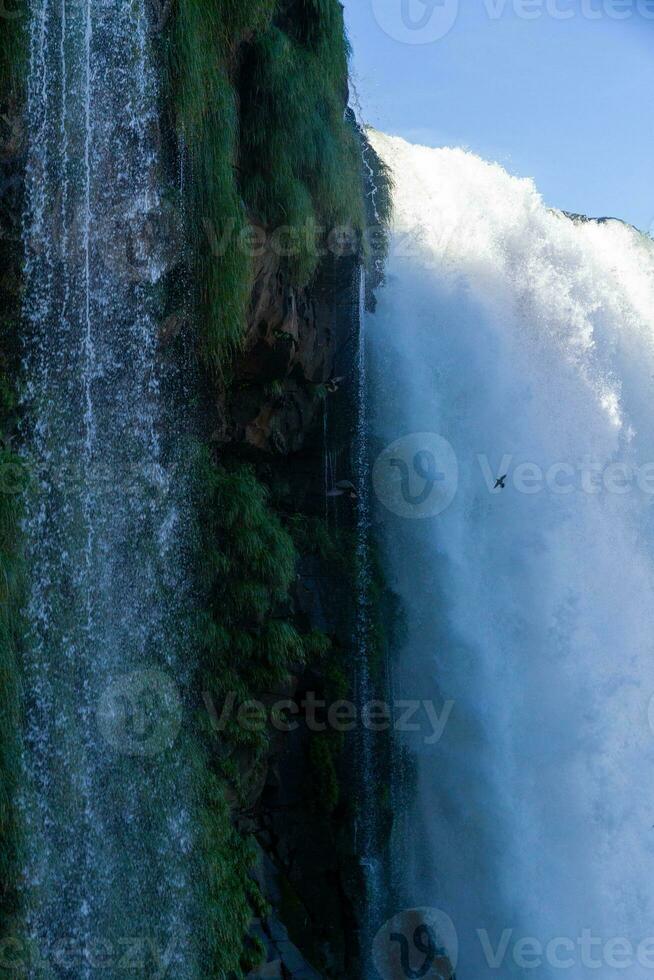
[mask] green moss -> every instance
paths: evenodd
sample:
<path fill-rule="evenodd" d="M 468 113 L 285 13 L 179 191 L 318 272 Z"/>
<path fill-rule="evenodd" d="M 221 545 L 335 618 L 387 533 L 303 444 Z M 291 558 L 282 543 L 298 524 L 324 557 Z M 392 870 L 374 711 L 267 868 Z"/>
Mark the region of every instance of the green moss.
<path fill-rule="evenodd" d="M 200 721 L 207 747 L 206 760 L 197 768 L 202 797 L 202 862 L 208 870 L 206 899 L 202 899 L 210 927 L 205 946 L 207 975 L 242 977 L 259 953 L 246 937 L 252 914 L 263 914 L 260 896 L 250 874 L 255 855 L 251 840 L 234 826 L 227 800 L 243 801 L 250 787 L 239 784 L 245 770 L 247 781 L 266 760 L 270 734 L 267 722 L 244 726 L 236 719 L 240 706 L 279 690 L 292 669 L 324 654 L 330 642 L 319 633 L 301 634 L 291 619 L 289 591 L 295 580 L 297 555 L 292 538 L 271 506 L 269 495 L 251 467 L 242 463 L 214 464 L 207 455 L 202 459 L 200 479 L 205 498 L 201 513 L 203 548 L 201 579 L 205 600 L 199 623 L 199 654 L 202 667 L 202 689 L 220 715 L 227 699 L 234 698 L 228 721 L 220 732 L 213 731 L 206 716 Z"/>
<path fill-rule="evenodd" d="M 188 225 L 188 281 L 193 287 L 204 361 L 221 383 L 229 382 L 230 364 L 241 345 L 252 291 L 255 258 L 248 244 L 248 230 L 254 223 L 270 237 L 283 226 L 292 229 L 284 237 L 292 246 L 282 262 L 293 284 L 306 284 L 315 273 L 330 231 L 338 227 L 351 248 L 365 254 L 365 226 L 372 221 L 365 197 L 362 135 L 346 110 L 348 53 L 341 3 L 331 0 L 175 0 L 164 38 L 169 78 L 164 95 L 184 175 L 184 211 Z M 245 728 L 235 720 L 239 706 L 283 689 L 289 675 L 310 661 L 327 666 L 330 641 L 319 633 L 303 633 L 294 619 L 290 595 L 295 582 L 298 540 L 304 533 L 330 552 L 337 551 L 326 532 L 317 534 L 292 518 L 283 521 L 253 469 L 235 461 L 218 465 L 205 458 L 199 483 L 203 487 L 201 581 L 205 601 L 197 626 L 202 689 L 219 712 L 230 695 L 236 699 L 224 731 L 214 732 L 206 715 L 200 716 L 202 750 L 198 753 L 197 780 L 202 799 L 201 879 L 207 881 L 203 976 L 242 977 L 259 953 L 247 940 L 247 927 L 260 899 L 249 873 L 255 856 L 250 841 L 233 822 L 233 812 L 248 799 L 242 773 L 255 774 L 267 756 L 270 735 L 265 725 Z M 326 816 L 339 804 L 340 790 L 336 767 L 343 739 L 311 739 L 309 746 L 314 801 L 322 800 Z M 346 668 L 327 677 L 328 686 L 344 692 Z"/>
<path fill-rule="evenodd" d="M 4 106 L 8 103 L 17 103 L 24 88 L 25 80 L 25 64 L 27 36 L 25 11 L 17 4 L 16 11 L 10 15 L 6 12 L 2 15 L 2 29 L 0 33 L 0 101 Z"/>
<path fill-rule="evenodd" d="M 341 748 L 340 741 L 335 738 L 333 733 L 326 732 L 314 734 L 309 743 L 312 804 L 317 813 L 324 817 L 332 814 L 338 805 L 340 798 L 340 788 L 335 759 Z"/>
<path fill-rule="evenodd" d="M 7 445 L 14 429 L 17 396 L 15 383 L 20 363 L 18 320 L 20 316 L 21 249 L 19 232 L 20 203 L 17 197 L 0 198 L 0 554 L 0 936 L 10 933 L 18 912 L 18 880 L 20 864 L 20 832 L 15 803 L 20 763 L 20 691 L 17 658 L 22 627 L 20 612 L 22 603 L 23 567 L 21 548 L 21 491 L 24 483 L 22 462 Z M 0 40 L 0 161 L 10 163 L 20 148 L 16 142 L 20 127 L 16 126 L 17 108 L 24 82 L 24 16 L 4 20 Z"/>
<path fill-rule="evenodd" d="M 244 224 L 244 210 L 239 199 L 235 176 L 238 130 L 236 95 L 229 77 L 230 43 L 227 8 L 235 5 L 223 3 L 209 3 L 204 0 L 180 0 L 175 6 L 168 37 L 169 78 L 177 132 L 184 145 L 189 173 L 186 187 L 188 199 L 185 211 L 189 223 L 188 233 L 193 246 L 193 278 L 197 292 L 196 299 L 204 326 L 203 353 L 210 363 L 237 349 L 241 337 L 243 315 L 250 287 L 247 257 L 237 249 L 237 237 Z M 225 246 L 220 245 L 224 234 Z"/>
<path fill-rule="evenodd" d="M 204 539 L 207 543 L 203 565 L 203 578 L 209 605 L 201 624 L 205 688 L 218 703 L 233 691 L 241 703 L 276 689 L 286 678 L 291 666 L 300 665 L 324 650 L 324 639 L 314 634 L 302 637 L 288 617 L 289 589 L 294 581 L 297 557 L 292 538 L 270 506 L 268 494 L 251 467 L 241 464 L 225 467 L 205 461 L 203 480 L 206 496 L 202 517 Z M 245 732 L 234 722 L 229 734 L 236 742 L 258 740 L 251 733 Z"/>
<path fill-rule="evenodd" d="M 223 979 L 245 977 L 258 958 L 252 955 L 248 962 L 247 930 L 253 916 L 260 907 L 261 899 L 251 873 L 256 857 L 253 841 L 239 832 L 234 825 L 225 795 L 223 777 L 215 772 L 209 773 L 205 762 L 201 767 L 202 792 L 204 802 L 199 816 L 198 836 L 201 850 L 199 873 L 203 882 L 202 909 L 202 922 L 205 932 L 199 938 L 202 975 Z"/>
<path fill-rule="evenodd" d="M 222 0 L 179 0 L 170 19 L 166 40 L 175 130 L 182 140 L 188 165 L 187 195 L 190 237 L 194 247 L 193 274 L 203 326 L 202 348 L 206 362 L 223 375 L 242 340 L 251 287 L 252 256 L 247 244 L 248 223 L 255 220 L 271 234 L 281 226 L 292 228 L 284 237 L 289 271 L 298 285 L 308 282 L 320 259 L 319 243 L 336 226 L 350 226 L 356 248 L 360 248 L 366 219 L 359 138 L 350 118 L 346 118 L 348 50 L 339 0 Z"/>
<path fill-rule="evenodd" d="M 360 145 L 353 124 L 343 115 L 347 96 L 347 47 L 340 4 L 331 1 L 283 4 L 287 15 L 252 42 L 244 58 L 240 76 L 242 111 L 241 154 L 241 182 L 244 198 L 258 219 L 268 228 L 288 227 L 292 252 L 289 263 L 297 283 L 305 284 L 316 269 L 320 251 L 314 246 L 336 228 L 351 228 L 353 241 L 358 249 L 365 224 Z M 323 232 L 317 243 L 313 228 Z"/>
<path fill-rule="evenodd" d="M 4 451 L 0 455 L 0 919 L 4 922 L 17 911 L 17 893 L 20 839 L 15 803 L 19 767 L 20 695 L 16 657 L 21 629 L 19 611 L 21 604 L 22 582 L 22 563 L 19 549 L 20 533 L 20 509 L 15 477 L 20 464 L 14 455 Z"/>
<path fill-rule="evenodd" d="M 330 704 L 352 696 L 352 653 L 349 646 L 335 646 L 322 634 L 299 631 L 289 596 L 295 582 L 298 554 L 318 557 L 327 581 L 338 582 L 336 600 L 344 617 L 343 633 L 351 632 L 355 617 L 356 535 L 353 528 L 327 528 L 323 520 L 294 513 L 284 516 L 284 505 L 263 486 L 252 467 L 229 459 L 218 466 L 207 457 L 203 462 L 202 485 L 206 493 L 201 515 L 204 545 L 203 584 L 207 599 L 200 627 L 203 668 L 203 690 L 209 691 L 219 713 L 231 692 L 236 698 L 227 724 L 220 733 L 206 730 L 208 793 L 203 810 L 205 862 L 210 871 L 208 904 L 210 931 L 206 944 L 211 956 L 204 966 L 208 975 L 241 977 L 246 956 L 256 957 L 256 951 L 248 947 L 247 927 L 260 899 L 249 873 L 254 857 L 250 841 L 232 823 L 232 809 L 250 805 L 248 793 L 259 772 L 257 760 L 266 766 L 270 734 L 266 723 L 245 729 L 234 719 L 239 706 L 250 700 L 274 701 L 290 673 L 296 675 L 303 664 L 311 664 L 318 679 L 318 696 Z M 307 774 L 304 808 L 316 840 L 328 841 L 351 861 L 351 839 L 342 828 L 356 820 L 344 733 L 329 730 L 310 733 L 307 738 Z M 389 644 L 387 617 L 396 615 L 373 553 L 370 655 L 381 688 Z M 380 772 L 386 772 L 390 750 L 388 739 L 382 736 L 376 746 Z M 296 940 L 307 955 L 312 952 L 313 929 L 305 922 Z M 381 821 L 385 821 L 387 807 L 381 799 Z"/>

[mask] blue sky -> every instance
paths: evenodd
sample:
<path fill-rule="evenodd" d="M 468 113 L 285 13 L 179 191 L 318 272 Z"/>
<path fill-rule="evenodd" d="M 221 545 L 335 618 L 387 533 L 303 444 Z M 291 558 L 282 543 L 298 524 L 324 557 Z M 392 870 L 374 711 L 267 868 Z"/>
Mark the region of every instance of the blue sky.
<path fill-rule="evenodd" d="M 501 163 L 512 173 L 533 177 L 548 205 L 595 216 L 612 215 L 654 232 L 654 0 L 458 0 L 345 0 L 346 17 L 352 46 L 354 82 L 365 119 L 377 128 L 428 145 L 458 145 Z"/>

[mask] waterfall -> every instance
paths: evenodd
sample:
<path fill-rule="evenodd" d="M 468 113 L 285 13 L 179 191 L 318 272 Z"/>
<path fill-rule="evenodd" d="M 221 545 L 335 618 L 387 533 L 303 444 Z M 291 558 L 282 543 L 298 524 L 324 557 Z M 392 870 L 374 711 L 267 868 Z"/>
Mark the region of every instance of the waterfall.
<path fill-rule="evenodd" d="M 26 710 L 22 811 L 25 824 L 25 931 L 40 968 L 30 959 L 29 976 L 123 976 L 126 961 L 143 976 L 193 976 L 190 787 L 182 723 L 189 677 L 189 552 L 192 530 L 184 434 L 189 431 L 181 376 L 158 344 L 166 273 L 174 263 L 178 237 L 175 218 L 162 196 L 157 77 L 150 58 L 151 35 L 143 0 L 128 4 L 116 0 L 32 0 L 29 43 L 27 200 L 24 225 L 26 263 L 23 451 L 30 474 L 24 525 L 29 573 L 28 630 L 23 670 Z"/>
<path fill-rule="evenodd" d="M 371 561 L 371 509 L 370 486 L 367 348 L 366 319 L 366 275 L 362 267 L 359 280 L 357 378 L 355 450 L 355 462 L 357 505 L 356 544 L 357 577 L 356 630 L 355 636 L 357 701 L 362 713 L 376 697 L 376 686 L 371 670 L 370 621 Z M 375 733 L 364 723 L 359 731 L 358 742 L 359 793 L 358 849 L 365 879 L 365 908 L 362 928 L 363 976 L 370 976 L 370 966 L 367 961 L 373 932 L 382 916 L 384 904 L 383 888 L 384 884 L 377 814 L 378 778 L 375 745 Z"/>
<path fill-rule="evenodd" d="M 398 697 L 415 701 L 419 730 L 402 735 L 414 758 L 415 786 L 400 863 L 406 908 L 428 907 L 454 924 L 460 949 L 456 980 L 505 976 L 639 978 L 651 975 L 654 925 L 654 711 L 654 506 L 654 243 L 618 220 L 583 220 L 546 207 L 533 184 L 460 149 L 427 149 L 373 133 L 372 143 L 394 173 L 396 218 L 387 278 L 370 331 L 376 338 L 370 372 L 374 436 L 390 448 L 375 463 L 373 476 L 388 576 L 406 606 L 407 638 L 397 656 L 395 686 Z M 441 734 L 426 716 L 426 703 L 445 724 Z"/>
<path fill-rule="evenodd" d="M 356 492 L 357 496 L 356 545 L 357 573 L 356 638 L 358 701 L 364 706 L 371 698 L 372 685 L 369 660 L 370 523 L 367 398 L 366 318 L 365 301 L 365 272 L 361 268 L 359 275 L 357 375 L 355 453 Z M 369 734 L 362 730 L 360 740 L 360 763 L 362 787 L 361 850 L 364 866 L 370 875 L 374 860 L 372 854 L 374 845 L 373 818 L 369 805 L 373 798 L 370 794 L 373 777 L 373 753 Z"/>

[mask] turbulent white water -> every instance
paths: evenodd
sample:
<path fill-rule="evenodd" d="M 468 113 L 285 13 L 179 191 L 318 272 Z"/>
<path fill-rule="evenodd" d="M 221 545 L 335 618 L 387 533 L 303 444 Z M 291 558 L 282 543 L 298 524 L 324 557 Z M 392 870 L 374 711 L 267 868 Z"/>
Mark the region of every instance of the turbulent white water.
<path fill-rule="evenodd" d="M 376 354 L 371 370 L 376 434 L 382 446 L 413 433 L 438 433 L 450 442 L 459 464 L 455 497 L 439 515 L 417 518 L 431 503 L 413 503 L 425 486 L 424 454 L 436 448 L 435 510 L 454 490 L 456 467 L 429 437 L 419 435 L 392 450 L 395 477 L 383 484 L 378 511 L 392 580 L 408 608 L 408 639 L 399 656 L 396 683 L 401 697 L 455 702 L 440 742 L 426 745 L 431 726 L 406 736 L 417 755 L 417 791 L 401 864 L 406 906 L 434 906 L 452 917 L 461 948 L 457 980 L 497 976 L 650 977 L 654 967 L 654 845 L 654 732 L 648 716 L 654 677 L 654 244 L 621 222 L 576 222 L 545 207 L 534 185 L 459 149 L 426 149 L 374 134 L 374 145 L 393 170 L 396 182 L 396 222 L 387 281 L 370 328 Z M 410 493 L 401 498 L 399 459 L 408 466 Z M 506 489 L 493 491 L 495 477 L 506 475 Z"/>
<path fill-rule="evenodd" d="M 144 0 L 126 4 L 120 0 L 32 0 L 30 15 L 27 198 L 24 230 L 26 255 L 25 454 L 31 476 L 25 525 L 29 571 L 28 640 L 24 666 L 26 701 L 24 818 L 26 822 L 25 900 L 30 951 L 20 957 L 28 976 L 121 977 L 128 968 L 142 976 L 194 976 L 190 939 L 192 904 L 189 772 L 179 731 L 189 649 L 182 629 L 189 602 L 186 557 L 190 519 L 185 471 L 178 448 L 188 421 L 179 405 L 180 380 L 157 344 L 164 276 L 176 237 L 161 196 L 157 79 L 149 54 L 151 36 Z"/>

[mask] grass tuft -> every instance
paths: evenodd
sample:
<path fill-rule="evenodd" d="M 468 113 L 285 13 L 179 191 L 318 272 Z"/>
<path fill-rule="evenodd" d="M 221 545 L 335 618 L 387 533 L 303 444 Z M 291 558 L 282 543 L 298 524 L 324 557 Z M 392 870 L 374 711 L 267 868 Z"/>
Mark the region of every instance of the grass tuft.
<path fill-rule="evenodd" d="M 238 723 L 239 708 L 282 690 L 289 674 L 305 663 L 321 657 L 329 647 L 329 639 L 318 633 L 301 634 L 291 620 L 289 592 L 296 577 L 297 554 L 292 538 L 272 508 L 269 494 L 249 465 L 234 462 L 216 466 L 206 454 L 201 463 L 200 479 L 205 497 L 200 519 L 204 547 L 200 582 L 205 599 L 197 627 L 203 694 L 220 718 L 227 703 L 231 705 L 220 731 L 215 731 L 205 713 L 200 721 L 207 747 L 206 758 L 198 767 L 198 780 L 204 801 L 202 808 L 202 863 L 208 870 L 203 908 L 209 928 L 204 947 L 206 976 L 240 977 L 256 964 L 258 953 L 246 935 L 253 915 L 263 914 L 262 899 L 250 874 L 256 857 L 251 838 L 234 824 L 231 810 L 246 807 L 251 780 L 266 763 L 271 733 L 264 717 L 250 726 Z"/>
<path fill-rule="evenodd" d="M 306 285 L 319 263 L 319 239 L 336 228 L 349 228 L 356 246 L 360 248 L 366 220 L 360 140 L 351 118 L 346 112 L 349 50 L 344 28 L 342 8 L 338 0 L 221 0 L 178 0 L 167 31 L 168 73 L 175 128 L 181 140 L 188 173 L 186 210 L 194 255 L 193 275 L 202 324 L 202 351 L 207 364 L 223 375 L 242 341 L 252 284 L 252 262 L 242 238 L 252 220 L 272 234 L 282 226 L 291 230 L 292 255 L 285 261 L 294 284 Z"/>

